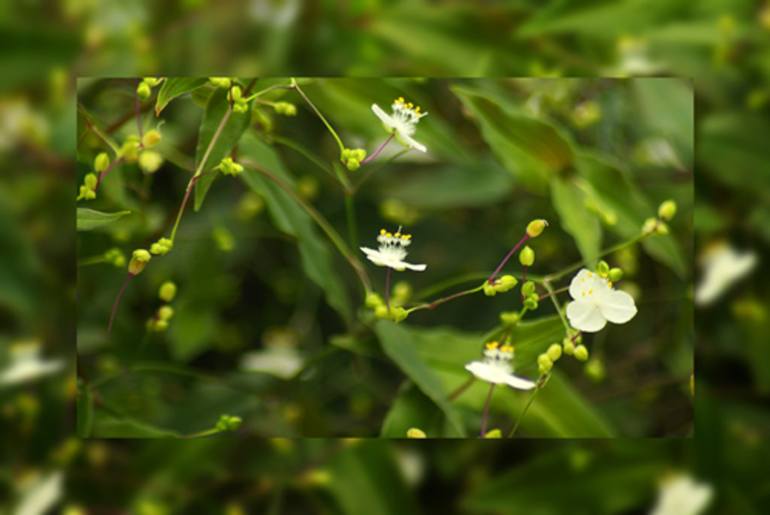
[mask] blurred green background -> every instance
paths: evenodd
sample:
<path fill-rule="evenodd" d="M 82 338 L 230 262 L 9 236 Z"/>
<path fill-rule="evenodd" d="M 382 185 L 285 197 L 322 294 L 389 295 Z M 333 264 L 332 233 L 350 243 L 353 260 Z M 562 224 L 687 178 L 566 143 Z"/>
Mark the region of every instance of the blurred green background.
<path fill-rule="evenodd" d="M 758 274 L 732 288 L 713 305 L 696 310 L 696 430 L 694 440 L 619 442 L 416 442 L 406 447 L 428 464 L 419 478 L 392 464 L 402 444 L 372 441 L 337 454 L 344 464 L 325 465 L 337 441 L 295 442 L 288 461 L 280 439 L 271 443 L 231 434 L 205 441 L 106 444 L 73 440 L 75 387 L 71 355 L 75 331 L 75 247 L 72 214 L 76 113 L 74 77 L 222 74 L 249 76 L 271 75 L 546 76 L 678 75 L 692 80 L 696 101 L 696 202 L 694 220 L 696 256 L 717 240 L 767 259 L 768 150 L 765 142 L 768 124 L 770 11 L 765 1 L 626 1 L 616 2 L 490 2 L 468 5 L 458 2 L 295 2 L 182 2 L 171 5 L 143 2 L 29 2 L 5 4 L 0 11 L 4 70 L 0 157 L 3 163 L 1 300 L 3 351 L 22 342 L 40 345 L 49 361 L 67 357 L 67 373 L 2 389 L 2 502 L 8 511 L 39 478 L 64 478 L 65 494 L 50 496 L 73 511 L 157 513 L 238 510 L 214 499 L 231 499 L 247 512 L 292 513 L 361 513 L 361 503 L 375 513 L 415 512 L 521 513 L 514 499 L 525 499 L 527 513 L 571 513 L 584 504 L 588 513 L 646 512 L 653 502 L 656 480 L 669 469 L 685 468 L 715 486 L 713 513 L 762 513 L 770 490 L 763 474 L 768 427 L 767 280 Z M 628 469 L 628 482 L 612 484 L 602 478 Z M 585 462 L 612 467 L 610 474 L 592 474 Z M 316 473 L 308 486 L 306 472 L 331 468 L 334 481 Z M 640 456 L 658 464 L 635 476 Z M 405 486 L 401 496 L 380 494 L 395 482 Z M 248 449 L 256 465 L 250 466 L 240 449 Z M 565 476 L 572 466 L 587 473 Z M 407 507 L 394 505 L 396 499 L 406 499 Z"/>

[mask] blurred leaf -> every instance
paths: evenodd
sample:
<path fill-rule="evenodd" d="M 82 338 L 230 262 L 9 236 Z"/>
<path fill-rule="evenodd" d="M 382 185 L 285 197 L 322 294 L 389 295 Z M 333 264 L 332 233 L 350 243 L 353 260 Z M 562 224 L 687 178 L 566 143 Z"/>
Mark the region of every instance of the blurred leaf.
<path fill-rule="evenodd" d="M 175 361 L 182 362 L 188 361 L 199 355 L 213 346 L 218 324 L 217 318 L 212 311 L 190 306 L 181 306 L 176 312 L 168 332 L 171 353 Z"/>
<path fill-rule="evenodd" d="M 33 82 L 40 83 L 50 78 L 51 70 L 73 61 L 78 54 L 82 43 L 77 32 L 54 22 L 41 24 L 41 20 L 35 20 L 28 17 L 21 23 L 8 23 L 4 19 L 0 28 L 0 38 L 3 42 L 3 50 L 0 54 L 0 67 L 6 71 L 2 88 L 8 90 L 22 84 Z"/>
<path fill-rule="evenodd" d="M 286 233 L 296 237 L 303 268 L 310 279 L 323 290 L 330 305 L 334 308 L 347 320 L 352 319 L 352 308 L 344 285 L 344 281 L 335 270 L 330 250 L 325 241 L 318 236 L 313 220 L 297 203 L 292 197 L 275 184 L 254 171 L 247 169 L 241 176 L 246 184 L 264 198 L 271 216 L 277 228 Z M 289 185 L 294 187 L 294 181 L 273 149 L 249 133 L 243 139 L 240 146 L 240 152 Z"/>
<path fill-rule="evenodd" d="M 616 217 L 616 222 L 608 228 L 623 238 L 631 238 L 640 234 L 643 223 L 647 218 L 656 216 L 657 210 L 644 195 L 625 175 L 619 168 L 596 156 L 585 153 L 578 158 L 578 168 L 580 173 L 588 182 L 602 204 L 611 210 Z M 672 269 L 679 277 L 685 277 L 686 265 L 682 251 L 670 233 L 669 235 L 657 235 L 644 239 L 643 246 L 649 254 Z"/>
<path fill-rule="evenodd" d="M 199 210 L 207 193 L 218 173 L 212 170 L 223 158 L 227 156 L 231 150 L 235 146 L 251 120 L 251 109 L 244 113 L 231 112 L 231 113 L 204 164 L 202 160 L 219 126 L 229 109 L 229 102 L 227 98 L 227 90 L 218 89 L 210 96 L 200 125 L 195 158 L 196 170 L 200 168 L 201 176 L 195 185 L 195 211 Z"/>
<path fill-rule="evenodd" d="M 472 115 L 481 130 L 483 137 L 501 163 L 530 189 L 543 190 L 551 176 L 571 166 L 574 158 L 572 148 L 565 138 L 552 126 L 542 121 L 519 114 L 508 112 L 490 98 L 464 87 L 454 86 L 452 89 Z"/>
<path fill-rule="evenodd" d="M 585 195 L 573 181 L 555 177 L 551 182 L 551 197 L 555 208 L 560 217 L 561 225 L 574 239 L 583 259 L 590 264 L 594 263 L 600 251 L 602 232 L 598 217 L 587 208 Z"/>
<path fill-rule="evenodd" d="M 386 438 L 405 438 L 408 430 L 414 427 L 421 429 L 431 438 L 443 436 L 459 437 L 463 435 L 454 431 L 450 425 L 446 423 L 446 419 L 438 406 L 434 403 L 411 382 L 407 382 L 402 385 L 398 395 L 384 418 L 380 436 Z"/>
<path fill-rule="evenodd" d="M 87 208 L 77 208 L 77 216 L 76 227 L 78 231 L 88 231 L 99 228 L 114 222 L 131 213 L 127 210 L 112 213 L 102 212 Z"/>
<path fill-rule="evenodd" d="M 90 387 L 86 385 L 79 385 L 77 403 L 77 426 L 76 431 L 79 438 L 87 438 L 91 436 L 93 426 L 94 414 L 94 410 L 92 393 Z"/>
<path fill-rule="evenodd" d="M 107 414 L 102 411 L 97 411 L 94 424 L 94 429 L 93 434 L 97 435 L 101 438 L 175 438 L 179 436 L 177 432 L 158 427 L 150 424 L 138 421 L 128 417 L 117 417 Z"/>
<path fill-rule="evenodd" d="M 40 261 L 35 252 L 31 239 L 25 236 L 22 226 L 6 209 L 6 199 L 0 198 L 0 305 L 7 306 L 24 316 L 33 314 L 39 301 L 39 277 Z"/>
<path fill-rule="evenodd" d="M 155 109 L 156 116 L 160 115 L 162 111 L 168 104 L 173 99 L 190 92 L 207 83 L 207 78 L 197 78 L 184 77 L 180 78 L 166 78 L 163 83 L 157 95 Z"/>
<path fill-rule="evenodd" d="M 652 130 L 651 135 L 660 136 L 671 140 L 675 147 L 681 161 L 690 169 L 694 144 L 694 96 L 691 83 L 679 78 L 665 78 L 642 78 L 632 82 L 637 99 L 640 104 L 638 111 L 642 116 L 646 124 Z"/>
<path fill-rule="evenodd" d="M 330 464 L 331 480 L 327 485 L 343 514 L 352 515 L 417 515 L 418 507 L 414 496 L 408 489 L 394 460 L 391 448 L 386 441 L 361 441 L 337 454 Z"/>
<path fill-rule="evenodd" d="M 463 425 L 453 406 L 447 398 L 440 380 L 434 374 L 423 359 L 418 353 L 418 349 L 409 330 L 403 326 L 389 321 L 382 320 L 377 322 L 375 329 L 385 352 L 398 366 L 420 389 L 426 395 L 443 411 L 453 429 L 461 435 L 466 434 Z"/>

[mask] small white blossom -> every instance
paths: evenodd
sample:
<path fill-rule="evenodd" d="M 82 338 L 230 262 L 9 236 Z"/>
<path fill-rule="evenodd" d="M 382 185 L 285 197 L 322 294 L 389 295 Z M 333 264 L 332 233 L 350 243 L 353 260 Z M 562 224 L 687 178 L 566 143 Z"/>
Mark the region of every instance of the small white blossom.
<path fill-rule="evenodd" d="M 304 360 L 300 353 L 293 347 L 272 345 L 263 350 L 249 352 L 244 355 L 241 361 L 241 369 L 250 372 L 260 372 L 272 375 L 282 379 L 291 379 L 304 367 Z"/>
<path fill-rule="evenodd" d="M 422 152 L 426 152 L 426 147 L 412 138 L 419 120 L 427 114 L 427 112 L 421 112 L 420 107 L 404 101 L 403 97 L 399 97 L 392 105 L 392 114 L 388 114 L 380 108 L 377 104 L 373 104 L 371 108 L 374 113 L 382 122 L 385 128 L 389 133 L 394 135 L 401 144 L 407 147 L 418 150 Z"/>
<path fill-rule="evenodd" d="M 63 486 L 64 476 L 61 471 L 56 471 L 44 476 L 39 476 L 31 479 L 21 486 L 20 499 L 13 513 L 16 515 L 43 515 L 49 512 L 60 500 L 63 494 Z"/>
<path fill-rule="evenodd" d="M 709 305 L 718 299 L 730 286 L 750 273 L 755 266 L 758 258 L 753 251 L 739 252 L 726 243 L 722 243 L 708 251 L 702 258 L 704 273 L 702 278 L 695 290 L 695 302 L 699 305 Z"/>
<path fill-rule="evenodd" d="M 710 485 L 696 482 L 693 478 L 687 475 L 678 475 L 662 482 L 659 492 L 657 502 L 650 515 L 700 515 L 709 505 L 713 496 L 713 490 Z"/>
<path fill-rule="evenodd" d="M 46 360 L 40 358 L 40 346 L 36 343 L 25 343 L 14 346 L 10 348 L 10 363 L 6 368 L 0 371 L 0 386 L 9 386 L 32 381 L 44 376 L 54 373 L 63 368 L 64 364 L 62 360 Z"/>
<path fill-rule="evenodd" d="M 406 269 L 417 271 L 423 271 L 428 267 L 424 264 L 412 264 L 404 261 L 407 255 L 407 248 L 411 243 L 411 234 L 401 234 L 400 229 L 394 235 L 382 228 L 377 239 L 379 246 L 378 250 L 362 247 L 360 248 L 366 255 L 368 259 L 376 265 L 388 267 L 398 271 L 403 271 Z"/>
<path fill-rule="evenodd" d="M 567 305 L 566 313 L 572 327 L 585 332 L 596 332 L 604 328 L 608 321 L 618 324 L 626 323 L 634 317 L 637 311 L 633 298 L 628 293 L 613 289 L 610 282 L 596 273 L 583 268 L 572 280 L 569 289 L 570 295 L 574 300 Z"/>
<path fill-rule="evenodd" d="M 535 387 L 536 383 L 517 376 L 513 374 L 512 357 L 513 359 L 513 347 L 508 344 L 499 345 L 499 342 L 488 342 L 485 346 L 484 353 L 484 359 L 480 361 L 473 361 L 465 365 L 465 369 L 481 380 L 494 384 L 504 384 L 520 390 L 529 390 Z"/>

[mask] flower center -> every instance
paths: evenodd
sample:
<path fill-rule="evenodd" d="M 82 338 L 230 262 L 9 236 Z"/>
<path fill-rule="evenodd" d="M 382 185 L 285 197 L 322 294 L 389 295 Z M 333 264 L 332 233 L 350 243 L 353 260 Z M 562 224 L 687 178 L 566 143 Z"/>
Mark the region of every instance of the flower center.
<path fill-rule="evenodd" d="M 484 360 L 488 365 L 496 367 L 510 374 L 513 371 L 512 362 L 514 350 L 510 344 L 505 343 L 501 345 L 498 341 L 493 341 L 485 344 L 484 352 Z"/>
<path fill-rule="evenodd" d="M 392 257 L 398 260 L 402 260 L 407 254 L 406 247 L 411 244 L 411 234 L 401 234 L 401 226 L 395 234 L 387 231 L 386 229 L 381 229 L 377 239 L 379 246 L 379 252 Z"/>
<path fill-rule="evenodd" d="M 415 130 L 415 126 L 421 117 L 425 116 L 427 113 L 421 112 L 420 106 L 415 106 L 413 103 L 404 101 L 403 97 L 399 97 L 392 103 L 393 118 L 399 125 L 399 129 L 403 132 L 409 135 L 413 134 Z"/>

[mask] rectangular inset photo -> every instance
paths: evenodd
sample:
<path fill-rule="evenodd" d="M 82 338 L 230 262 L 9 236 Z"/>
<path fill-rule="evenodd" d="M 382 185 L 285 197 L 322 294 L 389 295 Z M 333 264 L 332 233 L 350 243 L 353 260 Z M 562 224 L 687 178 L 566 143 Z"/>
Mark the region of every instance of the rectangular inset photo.
<path fill-rule="evenodd" d="M 589 438 L 689 436 L 693 430 L 693 304 L 692 300 L 693 96 L 690 83 L 679 79 L 424 79 L 149 77 L 112 79 L 86 78 L 78 81 L 77 202 L 78 434 L 87 438 L 195 438 L 235 432 L 265 437 Z"/>

